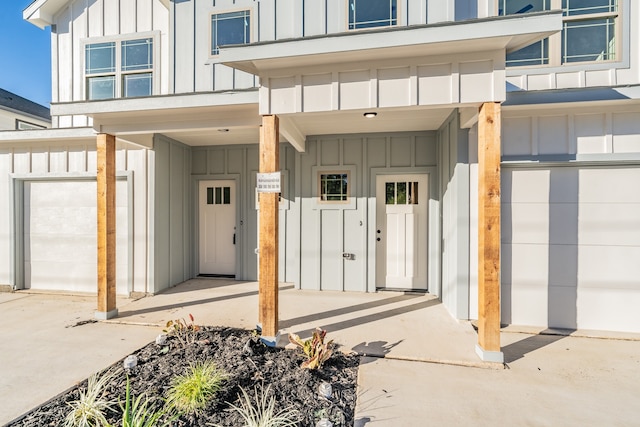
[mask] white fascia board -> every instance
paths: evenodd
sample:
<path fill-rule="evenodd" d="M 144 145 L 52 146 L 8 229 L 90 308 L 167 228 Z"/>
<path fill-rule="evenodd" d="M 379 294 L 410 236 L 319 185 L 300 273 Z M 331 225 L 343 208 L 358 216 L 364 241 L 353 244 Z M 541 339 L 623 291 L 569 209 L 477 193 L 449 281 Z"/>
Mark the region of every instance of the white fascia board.
<path fill-rule="evenodd" d="M 373 60 L 384 59 L 387 55 L 395 57 L 399 48 L 410 48 L 409 55 L 433 55 L 434 51 L 441 52 L 449 47 L 457 53 L 503 49 L 510 51 L 557 33 L 562 30 L 562 11 L 544 12 L 477 19 L 473 20 L 404 27 L 398 27 L 381 30 L 358 31 L 321 36 L 221 47 L 219 57 L 221 63 L 253 74 L 263 74 L 268 71 L 280 68 L 279 61 L 287 58 L 287 68 L 294 62 L 301 66 L 315 65 L 323 63 L 352 61 L 354 52 L 363 52 Z"/>
<path fill-rule="evenodd" d="M 96 114 L 127 112 L 153 111 L 186 108 L 221 106 L 252 104 L 258 104 L 258 89 L 233 91 L 157 96 L 134 98 L 123 98 L 98 101 L 85 101 L 65 103 L 51 103 L 51 116 L 76 115 L 86 115 L 91 117 Z"/>
<path fill-rule="evenodd" d="M 91 128 L 86 127 L 84 128 L 63 128 L 47 129 L 27 130 L 5 131 L 0 131 L 0 145 L 8 145 L 30 143 L 50 142 L 95 139 L 97 133 Z"/>
<path fill-rule="evenodd" d="M 23 10 L 23 19 L 26 20 L 42 29 L 53 24 L 53 18 L 59 10 L 67 4 L 70 0 L 36 0 Z"/>

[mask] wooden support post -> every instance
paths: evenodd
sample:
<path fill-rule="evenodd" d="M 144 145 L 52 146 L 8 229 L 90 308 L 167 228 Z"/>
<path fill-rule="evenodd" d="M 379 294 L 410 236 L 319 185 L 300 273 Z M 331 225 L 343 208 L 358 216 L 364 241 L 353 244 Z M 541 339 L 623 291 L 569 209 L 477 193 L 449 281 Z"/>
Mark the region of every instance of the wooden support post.
<path fill-rule="evenodd" d="M 116 299 L 116 201 L 115 193 L 116 189 L 115 162 L 115 136 L 107 134 L 98 134 L 97 139 L 97 234 L 98 266 L 98 299 L 97 310 L 95 314 L 96 318 L 104 320 L 117 316 Z"/>
<path fill-rule="evenodd" d="M 278 233 L 279 193 L 259 193 L 259 311 L 259 320 L 262 325 L 262 337 L 276 337 L 278 330 L 278 254 L 279 250 Z M 260 160 L 259 169 L 260 173 L 279 172 L 279 126 L 278 117 L 274 115 L 265 115 L 262 119 L 262 125 L 260 133 Z"/>
<path fill-rule="evenodd" d="M 478 122 L 478 191 L 479 195 L 478 206 L 478 252 L 479 256 L 478 273 L 478 343 L 476 350 L 482 360 L 497 362 L 503 362 L 503 355 L 500 350 L 500 196 L 501 123 L 501 107 L 499 103 L 484 103 L 480 108 Z"/>

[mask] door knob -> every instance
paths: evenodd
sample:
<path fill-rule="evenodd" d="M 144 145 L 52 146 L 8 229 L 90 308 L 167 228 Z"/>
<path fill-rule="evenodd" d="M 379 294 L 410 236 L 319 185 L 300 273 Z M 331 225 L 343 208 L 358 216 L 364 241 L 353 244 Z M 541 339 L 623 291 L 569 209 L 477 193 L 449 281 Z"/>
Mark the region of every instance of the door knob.
<path fill-rule="evenodd" d="M 381 238 L 379 237 L 375 240 L 380 241 L 381 241 Z"/>

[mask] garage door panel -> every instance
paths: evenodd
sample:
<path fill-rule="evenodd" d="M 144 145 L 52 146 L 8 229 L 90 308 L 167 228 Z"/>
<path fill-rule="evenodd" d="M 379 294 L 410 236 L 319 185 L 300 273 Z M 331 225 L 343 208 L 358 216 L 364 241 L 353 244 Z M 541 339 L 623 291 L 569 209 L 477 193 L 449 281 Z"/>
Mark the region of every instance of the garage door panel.
<path fill-rule="evenodd" d="M 581 203 L 640 203 L 640 168 L 610 168 L 606 169 L 594 168 L 593 169 L 585 168 L 579 171 L 580 180 L 579 199 Z"/>
<path fill-rule="evenodd" d="M 640 291 L 640 247 L 610 246 L 581 246 L 578 258 L 579 269 L 578 274 L 580 287 L 599 288 L 605 293 L 610 289 L 636 289 Z"/>
<path fill-rule="evenodd" d="M 553 168 L 503 170 L 507 180 L 502 187 L 511 193 L 503 198 L 502 279 L 504 303 L 510 305 L 501 311 L 514 324 L 572 328 L 640 332 L 640 253 L 640 168 L 636 166 L 580 167 L 565 166 Z"/>
<path fill-rule="evenodd" d="M 48 290 L 59 290 L 77 292 L 97 292 L 97 234 L 96 181 L 37 181 L 25 183 L 24 234 L 25 287 L 33 289 Z M 126 294 L 128 290 L 128 190 L 127 181 L 116 181 L 116 285 L 118 294 Z"/>
<path fill-rule="evenodd" d="M 578 298 L 580 302 L 580 310 L 578 310 L 578 326 L 583 329 L 606 330 L 625 332 L 638 332 L 638 326 L 640 323 L 640 290 L 636 289 L 610 289 L 606 293 L 596 288 L 583 288 L 578 290 Z"/>
<path fill-rule="evenodd" d="M 640 203 L 632 204 L 606 203 L 602 204 L 589 203 L 585 203 L 580 206 L 580 218 L 579 239 L 581 244 L 596 245 L 640 246 Z"/>

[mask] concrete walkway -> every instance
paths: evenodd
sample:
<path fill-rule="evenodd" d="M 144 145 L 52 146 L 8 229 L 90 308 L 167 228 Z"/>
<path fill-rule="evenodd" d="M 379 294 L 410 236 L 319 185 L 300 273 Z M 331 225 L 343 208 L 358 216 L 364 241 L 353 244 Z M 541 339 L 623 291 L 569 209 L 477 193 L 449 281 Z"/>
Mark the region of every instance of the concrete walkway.
<path fill-rule="evenodd" d="M 510 333 L 501 334 L 509 370 L 481 363 L 474 352 L 476 334 L 469 323 L 455 321 L 432 296 L 383 293 L 370 294 L 297 291 L 283 284 L 280 296 L 281 328 L 306 336 L 317 326 L 326 328 L 343 350 L 384 357 L 364 358 L 359 373 L 358 426 L 491 425 L 640 425 L 640 341 L 609 340 Z M 24 293 L 0 294 L 0 309 L 3 314 L 3 323 L 0 329 L 0 426 L 153 340 L 167 321 L 193 314 L 198 324 L 254 328 L 257 315 L 257 282 L 199 279 L 189 281 L 162 294 L 137 300 L 118 300 L 120 316 L 108 322 L 92 323 L 96 296 L 71 296 Z"/>

